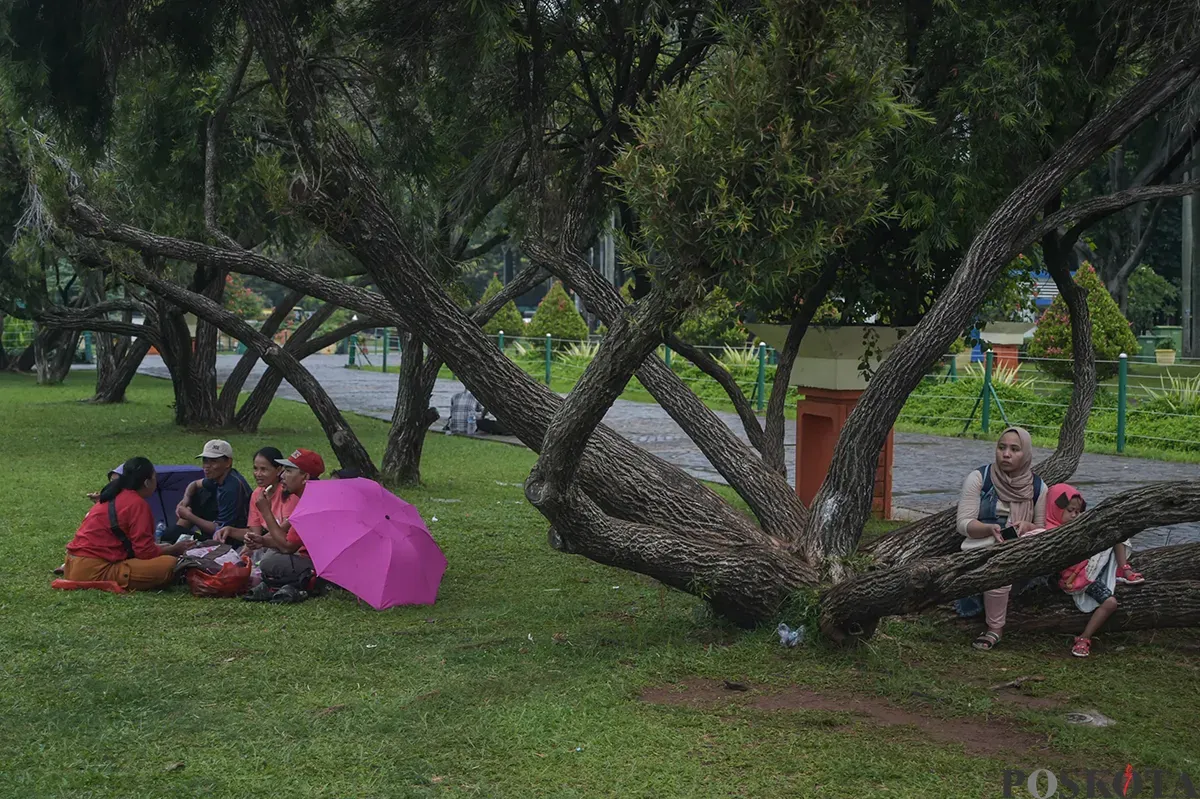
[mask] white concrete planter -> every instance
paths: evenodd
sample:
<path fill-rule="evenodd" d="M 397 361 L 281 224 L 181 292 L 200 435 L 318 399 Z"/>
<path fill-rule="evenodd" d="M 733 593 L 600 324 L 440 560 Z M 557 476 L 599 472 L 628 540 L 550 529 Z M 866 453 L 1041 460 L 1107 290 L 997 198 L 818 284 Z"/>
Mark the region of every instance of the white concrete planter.
<path fill-rule="evenodd" d="M 879 326 L 836 326 L 832 327 L 811 327 L 803 339 L 788 384 L 801 387 L 839 391 L 862 391 L 867 385 L 860 368 L 867 343 L 871 341 L 872 357 L 869 363 L 872 370 L 877 369 L 895 347 L 901 337 L 911 329 Z M 783 349 L 789 329 L 786 325 L 751 324 L 747 326 L 759 339 L 778 350 Z"/>

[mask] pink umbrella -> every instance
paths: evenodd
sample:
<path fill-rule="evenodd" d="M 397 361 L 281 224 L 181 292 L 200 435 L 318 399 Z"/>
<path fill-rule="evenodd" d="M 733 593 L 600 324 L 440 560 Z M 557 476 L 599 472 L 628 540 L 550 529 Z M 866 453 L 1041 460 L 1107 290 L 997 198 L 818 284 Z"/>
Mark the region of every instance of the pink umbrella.
<path fill-rule="evenodd" d="M 379 610 L 397 605 L 434 603 L 448 561 L 430 535 L 417 509 L 389 492 L 376 482 L 362 478 L 345 480 L 309 481 L 290 520 L 312 558 L 318 575 L 346 589 Z"/>

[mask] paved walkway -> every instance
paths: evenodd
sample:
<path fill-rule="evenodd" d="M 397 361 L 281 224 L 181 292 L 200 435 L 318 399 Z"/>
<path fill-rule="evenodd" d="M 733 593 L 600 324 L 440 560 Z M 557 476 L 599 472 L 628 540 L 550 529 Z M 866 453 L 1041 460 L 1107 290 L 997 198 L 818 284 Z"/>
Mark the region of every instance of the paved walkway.
<path fill-rule="evenodd" d="M 966 473 L 991 460 L 992 446 L 985 442 L 917 434 L 897 433 L 894 457 L 893 492 L 896 516 L 913 518 L 945 509 L 957 501 L 958 489 Z M 685 434 L 658 405 L 618 400 L 605 417 L 605 423 L 632 441 L 699 478 L 716 482 L 725 482 Z M 390 421 L 397 388 L 397 375 L 345 369 L 345 356 L 313 355 L 304 362 L 341 409 Z M 1085 453 L 1073 482 L 1093 504 L 1111 495 L 1148 482 L 1171 480 L 1192 480 L 1200 476 L 1200 466 Z M 1148 531 L 1137 538 L 1139 548 L 1200 540 L 1200 523 Z M 450 397 L 463 387 L 455 380 L 438 380 L 431 401 L 444 419 L 449 417 Z M 795 474 L 795 424 L 789 420 L 786 434 L 789 474 Z M 169 377 L 159 357 L 148 356 L 140 371 L 154 376 Z M 218 357 L 218 379 L 224 379 L 236 364 L 239 356 L 225 355 Z M 742 434 L 741 422 L 733 413 L 718 413 L 732 429 Z M 300 400 L 299 395 L 285 381 L 278 394 L 285 399 Z M 247 384 L 248 390 L 265 369 L 260 360 Z M 1037 450 L 1035 461 L 1049 452 Z"/>

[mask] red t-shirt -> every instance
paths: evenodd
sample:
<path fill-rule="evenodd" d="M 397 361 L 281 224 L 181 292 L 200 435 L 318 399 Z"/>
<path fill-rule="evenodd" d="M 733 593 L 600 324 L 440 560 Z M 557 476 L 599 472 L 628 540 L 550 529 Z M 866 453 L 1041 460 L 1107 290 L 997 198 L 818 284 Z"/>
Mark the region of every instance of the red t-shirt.
<path fill-rule="evenodd" d="M 129 555 L 124 545 L 111 529 L 109 515 L 109 503 L 96 503 L 89 510 L 71 542 L 67 546 L 68 554 L 80 557 L 94 558 L 114 563 L 129 559 Z M 114 501 L 116 506 L 118 523 L 132 544 L 136 559 L 150 559 L 160 556 L 160 551 L 154 539 L 154 518 L 149 504 L 135 490 L 127 489 L 118 494 Z"/>

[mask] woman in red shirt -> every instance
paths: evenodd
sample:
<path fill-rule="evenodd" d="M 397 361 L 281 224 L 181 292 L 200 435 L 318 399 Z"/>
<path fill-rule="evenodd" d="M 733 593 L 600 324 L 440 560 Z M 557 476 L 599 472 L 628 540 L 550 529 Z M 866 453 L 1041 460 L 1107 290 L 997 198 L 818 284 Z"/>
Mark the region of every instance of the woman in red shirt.
<path fill-rule="evenodd" d="M 147 458 L 135 457 L 125 462 L 121 475 L 103 488 L 96 503 L 89 510 L 67 549 L 64 578 L 75 581 L 114 581 L 123 588 L 146 590 L 167 586 L 174 577 L 175 556 L 186 551 L 192 545 L 187 541 L 168 546 L 155 543 L 153 514 L 146 500 L 158 488 L 154 465 Z"/>

